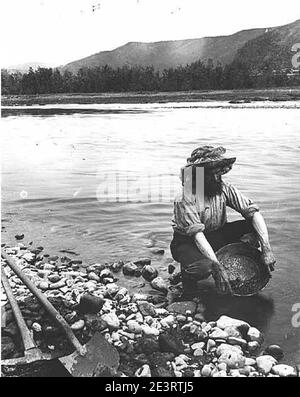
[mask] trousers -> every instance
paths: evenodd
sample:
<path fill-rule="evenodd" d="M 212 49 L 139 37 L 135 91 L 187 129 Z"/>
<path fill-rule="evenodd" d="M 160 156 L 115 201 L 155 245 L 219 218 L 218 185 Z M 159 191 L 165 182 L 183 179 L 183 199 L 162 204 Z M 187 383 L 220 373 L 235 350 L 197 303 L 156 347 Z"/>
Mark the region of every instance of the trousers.
<path fill-rule="evenodd" d="M 174 232 L 173 238 L 170 245 L 170 248 L 173 259 L 180 263 L 183 282 L 187 279 L 196 281 L 208 278 L 212 272 L 212 261 L 205 257 L 199 250 L 195 242 L 193 237 L 181 235 L 180 233 Z M 226 223 L 223 227 L 217 230 L 203 233 L 215 252 L 224 246 L 231 243 L 239 242 L 243 235 L 255 232 L 251 220 L 239 220 L 241 221 L 230 222 Z"/>

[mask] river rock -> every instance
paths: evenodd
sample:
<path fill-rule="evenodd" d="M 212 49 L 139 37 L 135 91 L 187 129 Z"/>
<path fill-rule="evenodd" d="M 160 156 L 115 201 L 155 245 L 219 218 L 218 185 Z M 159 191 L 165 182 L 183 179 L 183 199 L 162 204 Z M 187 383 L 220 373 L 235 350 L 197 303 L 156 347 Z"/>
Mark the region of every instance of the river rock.
<path fill-rule="evenodd" d="M 38 333 L 42 332 L 42 327 L 39 323 L 35 322 L 34 322 L 31 327 L 33 330 L 34 331 Z"/>
<path fill-rule="evenodd" d="M 228 337 L 232 337 L 241 338 L 241 334 L 239 330 L 235 327 L 230 326 L 230 327 L 223 328 L 225 329 L 223 330 L 227 333 Z"/>
<path fill-rule="evenodd" d="M 274 365 L 272 368 L 272 373 L 281 377 L 293 377 L 297 376 L 297 373 L 294 367 L 284 364 L 277 364 L 279 365 Z"/>
<path fill-rule="evenodd" d="M 114 273 L 118 273 L 121 269 L 123 267 L 124 263 L 123 261 L 120 261 L 113 263 L 111 267 L 111 269 Z"/>
<path fill-rule="evenodd" d="M 101 317 L 107 324 L 110 329 L 115 330 L 119 329 L 120 325 L 120 322 L 118 316 L 113 312 L 102 315 Z"/>
<path fill-rule="evenodd" d="M 213 368 L 211 364 L 205 364 L 202 369 L 201 371 L 201 375 L 204 377 L 210 377 L 211 373 Z"/>
<path fill-rule="evenodd" d="M 260 344 L 261 344 L 263 340 L 263 336 L 261 332 L 256 328 L 254 327 L 250 327 L 247 333 L 248 340 L 251 341 L 256 341 Z"/>
<path fill-rule="evenodd" d="M 151 372 L 150 368 L 148 364 L 145 364 L 135 372 L 135 376 L 138 377 L 151 377 Z"/>
<path fill-rule="evenodd" d="M 283 351 L 280 346 L 276 345 L 270 345 L 265 349 L 265 353 L 272 356 L 277 360 L 279 361 L 280 360 L 284 357 L 284 355 Z"/>
<path fill-rule="evenodd" d="M 142 268 L 146 266 L 151 265 L 151 259 L 147 258 L 143 258 L 133 262 L 136 265 L 140 268 Z"/>
<path fill-rule="evenodd" d="M 145 301 L 147 301 L 148 297 L 148 295 L 139 293 L 134 293 L 132 296 L 132 302 Z"/>
<path fill-rule="evenodd" d="M 127 323 L 128 328 L 130 332 L 132 332 L 136 334 L 139 334 L 143 332 L 142 326 L 136 321 L 134 320 L 128 320 Z"/>
<path fill-rule="evenodd" d="M 224 343 L 222 343 L 222 344 L 218 346 L 216 353 L 217 356 L 221 356 L 223 354 L 228 352 L 231 353 L 235 353 L 242 354 L 242 350 L 240 346 L 235 346 Z"/>
<path fill-rule="evenodd" d="M 155 277 L 151 282 L 151 286 L 152 288 L 157 290 L 166 294 L 168 291 L 168 285 L 166 281 L 161 277 Z"/>
<path fill-rule="evenodd" d="M 78 310 L 82 313 L 98 313 L 102 308 L 105 302 L 103 298 L 87 293 L 81 296 L 79 301 Z"/>
<path fill-rule="evenodd" d="M 222 315 L 217 321 L 217 327 L 223 329 L 223 330 L 228 327 L 232 327 L 237 328 L 241 326 L 242 325 L 246 325 L 249 329 L 249 324 L 248 324 L 244 321 L 236 319 L 234 319 L 225 315 Z"/>
<path fill-rule="evenodd" d="M 184 347 L 182 341 L 177 337 L 168 333 L 162 333 L 164 334 L 160 334 L 158 340 L 161 352 L 170 352 L 175 354 L 179 354 L 184 352 Z"/>
<path fill-rule="evenodd" d="M 247 347 L 247 341 L 241 338 L 237 338 L 237 337 L 230 336 L 229 338 L 228 336 L 227 342 L 230 344 L 234 345 L 238 345 L 242 347 L 243 349 Z"/>
<path fill-rule="evenodd" d="M 135 346 L 135 351 L 139 353 L 144 353 L 147 355 L 151 354 L 155 352 L 159 352 L 160 349 L 158 341 L 156 336 L 146 336 L 148 337 L 143 337 L 138 340 Z"/>
<path fill-rule="evenodd" d="M 119 289 L 115 296 L 115 300 L 119 301 L 121 302 L 126 296 L 130 296 L 128 294 L 128 292 L 127 288 L 124 287 Z"/>
<path fill-rule="evenodd" d="M 78 320 L 78 321 L 72 324 L 71 327 L 72 330 L 75 331 L 81 330 L 85 325 L 85 324 L 84 320 Z"/>
<path fill-rule="evenodd" d="M 250 341 L 252 342 L 248 342 L 248 348 L 249 352 L 253 353 L 258 352 L 256 351 L 260 348 L 260 344 L 256 341 Z"/>
<path fill-rule="evenodd" d="M 100 278 L 95 272 L 91 272 L 87 274 L 89 275 L 88 276 L 89 280 L 94 280 L 92 281 L 100 282 Z"/>
<path fill-rule="evenodd" d="M 228 337 L 227 333 L 223 330 L 219 329 L 221 328 L 217 328 L 211 332 L 209 336 L 212 339 L 225 339 L 225 341 Z"/>
<path fill-rule="evenodd" d="M 60 276 L 56 274 L 53 274 L 48 276 L 48 281 L 50 281 L 52 283 L 56 283 L 60 281 L 61 279 L 61 277 Z"/>
<path fill-rule="evenodd" d="M 225 363 L 228 367 L 229 368 L 233 369 L 236 368 L 242 368 L 245 364 L 245 358 L 242 354 L 242 352 L 239 353 L 234 351 L 229 351 L 229 350 L 223 353 L 222 353 L 218 360 L 219 363 Z"/>
<path fill-rule="evenodd" d="M 171 304 L 167 307 L 167 309 L 169 312 L 178 314 L 182 315 L 186 315 L 187 311 L 188 312 L 192 315 L 195 314 L 197 306 L 195 302 L 191 301 L 184 301 L 180 302 L 175 302 Z"/>
<path fill-rule="evenodd" d="M 100 272 L 99 278 L 100 276 L 101 281 L 102 280 L 105 278 L 113 278 L 113 275 L 111 271 L 109 270 L 111 269 L 105 268 Z"/>
<path fill-rule="evenodd" d="M 194 357 L 202 357 L 204 354 L 204 352 L 202 348 L 196 348 L 198 349 L 194 350 Z"/>
<path fill-rule="evenodd" d="M 114 283 L 109 283 L 111 284 L 107 284 L 106 289 L 106 294 L 110 297 L 114 297 L 117 293 L 119 290 L 120 289 L 118 285 Z"/>
<path fill-rule="evenodd" d="M 127 262 L 129 263 L 125 263 L 123 267 L 123 274 L 129 276 L 134 276 L 136 271 L 138 270 L 138 269 L 137 265 L 132 262 Z"/>
<path fill-rule="evenodd" d="M 139 301 L 137 305 L 138 305 L 139 310 L 143 316 L 148 316 L 155 317 L 156 315 L 156 311 L 155 306 L 150 303 L 146 301 Z"/>
<path fill-rule="evenodd" d="M 148 336 L 158 336 L 159 334 L 159 330 L 157 328 L 149 326 L 150 325 L 144 324 L 142 326 L 143 333 Z"/>
<path fill-rule="evenodd" d="M 41 290 L 48 290 L 49 288 L 49 283 L 46 281 L 41 281 L 38 285 Z"/>
<path fill-rule="evenodd" d="M 216 344 L 216 342 L 214 340 L 210 339 L 209 338 L 207 342 L 207 346 L 206 349 L 208 353 L 209 351 L 210 353 L 211 349 L 215 348 Z"/>
<path fill-rule="evenodd" d="M 270 355 L 264 355 L 256 358 L 257 369 L 265 375 L 269 374 L 272 368 L 276 363 L 277 365 L 277 360 L 273 357 Z"/>
<path fill-rule="evenodd" d="M 57 282 L 53 283 L 50 284 L 50 289 L 57 289 L 61 288 L 65 286 L 65 280 L 63 279 Z"/>
<path fill-rule="evenodd" d="M 35 258 L 35 254 L 34 254 L 30 252 L 26 252 L 22 257 L 25 261 L 26 259 L 26 262 L 31 263 L 33 262 Z"/>
<path fill-rule="evenodd" d="M 154 267 L 150 265 L 146 265 L 142 270 L 142 276 L 146 281 L 150 282 L 158 276 L 158 271 Z"/>

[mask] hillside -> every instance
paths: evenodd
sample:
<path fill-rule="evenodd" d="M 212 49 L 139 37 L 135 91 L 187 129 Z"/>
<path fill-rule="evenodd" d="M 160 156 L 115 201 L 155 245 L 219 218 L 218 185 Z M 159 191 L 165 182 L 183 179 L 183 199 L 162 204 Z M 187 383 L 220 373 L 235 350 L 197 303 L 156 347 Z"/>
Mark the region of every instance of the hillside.
<path fill-rule="evenodd" d="M 281 70 L 286 68 L 291 70 L 292 64 L 292 58 L 295 53 L 291 50 L 293 45 L 300 42 L 300 19 L 291 24 L 271 29 L 260 36 L 248 41 L 242 48 L 237 51 L 236 59 L 245 63 L 253 70 L 261 70 L 267 68 Z"/>
<path fill-rule="evenodd" d="M 265 29 L 254 29 L 250 30 L 244 30 L 229 36 L 209 37 L 204 38 L 170 41 L 164 41 L 151 43 L 131 42 L 126 44 L 111 51 L 104 51 L 65 65 L 62 70 L 68 70 L 72 72 L 76 72 L 83 67 L 94 67 L 108 65 L 114 68 L 120 67 L 124 65 L 132 66 L 136 65 L 143 66 L 153 65 L 155 69 L 162 70 L 165 68 L 175 67 L 196 61 L 200 59 L 205 60 L 212 59 L 215 63 L 219 62 L 223 64 L 230 63 L 236 55 L 237 51 L 243 47 L 248 41 L 257 38 L 265 32 Z"/>

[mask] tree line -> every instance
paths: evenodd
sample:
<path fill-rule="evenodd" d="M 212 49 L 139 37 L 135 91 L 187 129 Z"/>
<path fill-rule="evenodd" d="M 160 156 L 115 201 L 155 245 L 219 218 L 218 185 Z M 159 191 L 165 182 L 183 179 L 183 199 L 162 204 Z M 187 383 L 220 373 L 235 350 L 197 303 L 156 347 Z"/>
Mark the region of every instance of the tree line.
<path fill-rule="evenodd" d="M 177 91 L 261 88 L 300 85 L 300 76 L 299 71 L 293 74 L 281 69 L 274 70 L 273 65 L 264 64 L 260 70 L 252 70 L 244 63 L 239 60 L 235 60 L 230 64 L 224 66 L 220 64 L 214 65 L 212 61 L 205 62 L 199 61 L 183 66 L 166 69 L 161 72 L 157 71 L 151 66 L 147 67 L 139 66 L 113 68 L 107 65 L 102 67 L 90 68 L 81 68 L 76 74 L 69 71 L 62 71 L 56 68 L 45 68 L 39 67 L 36 71 L 31 68 L 25 73 L 13 73 L 3 69 L 1 74 L 2 90 L 2 95 L 14 94 L 15 95 L 29 94 L 89 93 L 122 92 L 136 91 L 140 92 L 153 91 Z"/>

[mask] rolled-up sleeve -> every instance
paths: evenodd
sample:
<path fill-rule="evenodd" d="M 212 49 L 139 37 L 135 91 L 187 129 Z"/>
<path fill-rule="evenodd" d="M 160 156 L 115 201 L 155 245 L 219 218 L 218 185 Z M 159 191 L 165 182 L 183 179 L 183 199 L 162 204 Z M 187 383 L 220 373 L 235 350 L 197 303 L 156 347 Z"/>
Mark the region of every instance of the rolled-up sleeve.
<path fill-rule="evenodd" d="M 252 218 L 254 214 L 254 213 L 259 211 L 259 207 L 252 200 L 248 198 L 244 195 L 236 188 L 230 184 L 226 184 L 225 187 L 224 191 L 226 195 L 226 205 L 231 208 L 238 212 L 246 219 Z"/>
<path fill-rule="evenodd" d="M 175 200 L 174 205 L 174 214 L 173 227 L 176 231 L 180 233 L 188 236 L 192 236 L 199 232 L 203 232 L 205 229 L 205 225 L 202 223 L 195 204 L 194 202 L 186 200 L 187 199 L 183 199 L 179 201 Z"/>

